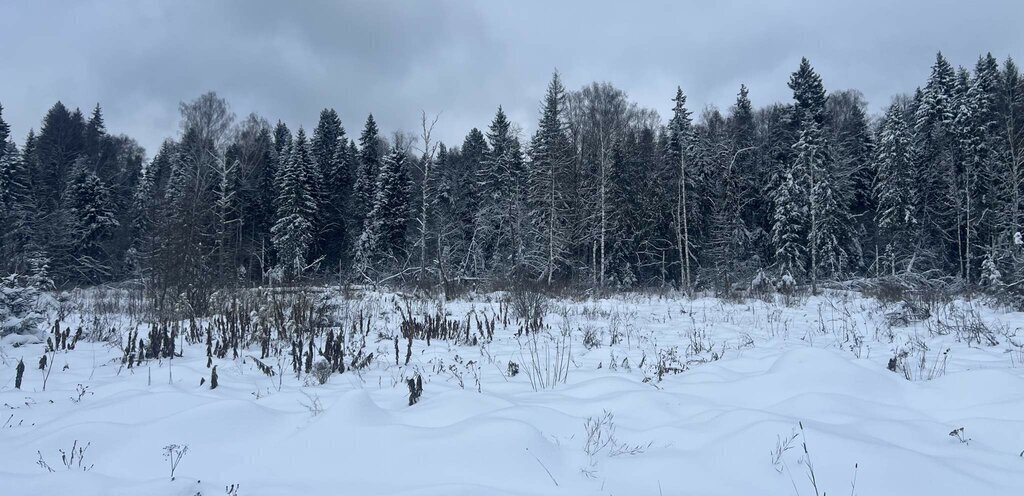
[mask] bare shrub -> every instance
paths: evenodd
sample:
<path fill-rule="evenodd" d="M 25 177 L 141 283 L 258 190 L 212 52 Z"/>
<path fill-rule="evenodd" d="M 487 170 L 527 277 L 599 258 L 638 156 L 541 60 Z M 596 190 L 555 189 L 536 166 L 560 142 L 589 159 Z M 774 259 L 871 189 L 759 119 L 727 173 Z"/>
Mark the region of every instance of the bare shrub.
<path fill-rule="evenodd" d="M 884 277 L 876 280 L 870 283 L 863 284 L 860 289 L 863 295 L 877 300 L 884 305 L 890 305 L 902 302 L 907 301 L 908 297 L 908 287 L 898 279 L 893 277 Z"/>
<path fill-rule="evenodd" d="M 416 376 L 406 380 L 407 386 L 409 390 L 409 396 L 408 405 L 413 406 L 418 402 L 422 395 L 423 390 L 422 377 L 417 373 Z"/>
<path fill-rule="evenodd" d="M 19 334 L 23 335 L 40 334 L 40 327 L 45 321 L 45 307 L 48 299 L 38 282 L 28 276 L 11 275 L 0 279 L 0 337 L 10 334 Z"/>
<path fill-rule="evenodd" d="M 677 346 L 656 349 L 657 355 L 657 361 L 653 364 L 657 382 L 661 382 L 665 375 L 683 373 L 687 368 L 685 360 L 679 356 L 679 351 Z M 651 378 L 644 378 L 644 382 L 650 382 Z"/>
<path fill-rule="evenodd" d="M 320 385 L 323 385 L 327 383 L 333 371 L 331 364 L 324 360 L 320 360 L 314 363 L 312 370 L 312 374 Z"/>
<path fill-rule="evenodd" d="M 582 343 L 586 349 L 590 350 L 592 349 L 601 347 L 602 343 L 601 335 L 595 327 L 591 326 L 583 329 L 583 336 Z"/>
<path fill-rule="evenodd" d="M 635 456 L 643 453 L 654 443 L 638 444 L 632 444 L 619 441 L 616 431 L 616 427 L 613 414 L 606 409 L 600 417 L 589 416 L 584 425 L 585 434 L 584 443 L 584 451 L 588 457 L 589 465 L 581 471 L 590 478 L 595 476 L 598 463 L 598 455 L 605 454 L 610 457 L 623 456 Z"/>
<path fill-rule="evenodd" d="M 514 316 L 526 325 L 532 322 L 542 321 L 548 309 L 548 298 L 542 293 L 522 287 L 519 287 L 509 292 L 506 297 Z"/>
<path fill-rule="evenodd" d="M 776 447 L 772 452 L 772 464 L 779 473 L 788 473 L 791 482 L 794 490 L 797 494 L 802 494 L 797 487 L 797 483 L 785 462 L 784 454 L 792 449 L 794 440 L 799 437 L 802 454 L 797 462 L 804 467 L 806 478 L 811 487 L 808 493 L 817 496 L 825 496 L 833 493 L 823 490 L 820 484 L 807 442 L 807 437 L 802 422 L 798 422 L 799 431 L 795 430 L 789 438 L 778 437 Z M 851 485 L 850 495 L 856 494 L 857 472 L 860 464 L 855 464 Z"/>
<path fill-rule="evenodd" d="M 518 340 L 521 365 L 521 370 L 525 372 L 534 391 L 546 389 L 553 389 L 557 384 L 566 382 L 571 361 L 571 338 L 565 334 L 556 336 L 532 334 Z"/>
<path fill-rule="evenodd" d="M 785 471 L 784 458 L 785 453 L 794 448 L 793 443 L 800 434 L 794 428 L 788 437 L 784 438 L 780 435 L 777 435 L 777 440 L 775 448 L 771 452 L 771 461 L 773 466 L 778 473 L 781 473 Z"/>
<path fill-rule="evenodd" d="M 170 444 L 163 448 L 163 457 L 169 461 L 170 480 L 175 480 L 175 472 L 182 458 L 187 454 L 189 449 L 188 445 Z"/>
<path fill-rule="evenodd" d="M 1000 343 L 996 336 L 996 331 L 985 323 L 973 307 L 962 308 L 955 306 L 950 306 L 948 311 L 933 322 L 929 320 L 929 331 L 938 335 L 946 335 L 953 334 L 959 342 L 963 342 L 970 346 L 974 344 L 990 346 L 996 346 Z"/>
<path fill-rule="evenodd" d="M 921 339 L 914 339 L 909 342 L 905 348 L 897 349 L 893 356 L 889 360 L 887 366 L 888 370 L 901 374 L 906 379 L 910 381 L 931 380 L 943 376 L 946 370 L 946 366 L 950 351 L 948 348 L 934 355 L 929 359 L 927 346 Z"/>
<path fill-rule="evenodd" d="M 305 407 L 312 417 L 316 417 L 325 412 L 325 410 L 318 395 L 314 394 L 310 394 L 302 390 L 302 394 L 307 398 L 307 402 L 299 401 L 301 406 Z"/>
<path fill-rule="evenodd" d="M 911 300 L 905 300 L 898 303 L 896 309 L 885 314 L 884 317 L 887 324 L 891 327 L 902 327 L 907 326 L 914 322 L 927 320 L 932 315 L 928 307 Z"/>
<path fill-rule="evenodd" d="M 85 457 L 89 448 L 92 443 L 86 443 L 85 445 L 79 446 L 76 439 L 69 450 L 60 449 L 58 450 L 61 456 L 61 461 L 66 470 L 75 470 L 88 471 L 94 468 L 94 464 L 89 464 L 85 462 Z M 43 469 L 51 473 L 55 471 L 46 461 L 40 451 L 37 451 L 38 456 L 37 465 Z"/>

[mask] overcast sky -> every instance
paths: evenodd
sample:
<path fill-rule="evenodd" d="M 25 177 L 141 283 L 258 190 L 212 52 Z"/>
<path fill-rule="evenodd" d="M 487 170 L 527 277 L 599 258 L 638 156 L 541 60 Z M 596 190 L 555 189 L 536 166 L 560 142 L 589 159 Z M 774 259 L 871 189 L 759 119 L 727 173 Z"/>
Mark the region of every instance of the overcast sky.
<path fill-rule="evenodd" d="M 100 102 L 109 131 L 136 137 L 151 156 L 162 139 L 178 133 L 178 103 L 213 89 L 226 98 L 239 118 L 253 111 L 272 121 L 283 120 L 293 129 L 314 127 L 321 108 L 336 108 L 350 137 L 357 134 L 371 111 L 384 131 L 417 130 L 420 110 L 442 114 L 436 132 L 445 141 L 457 145 L 471 127 L 485 128 L 499 104 L 529 132 L 536 124 L 539 103 L 552 71 L 557 68 L 571 90 L 593 81 L 607 81 L 626 91 L 637 102 L 667 115 L 676 84 L 682 86 L 695 112 L 707 105 L 729 108 L 741 83 L 747 83 L 756 106 L 791 98 L 785 82 L 803 55 L 809 57 L 829 90 L 855 88 L 864 92 L 874 113 L 894 95 L 923 84 L 938 49 L 956 65 L 972 66 L 980 53 L 990 51 L 1002 61 L 1008 54 L 1019 58 L 1024 44 L 1024 1 L 884 0 L 831 1 L 755 0 L 681 2 L 413 1 L 394 2 L 172 1 L 6 1 L 0 2 L 0 103 L 19 143 L 56 100 L 85 111 Z"/>

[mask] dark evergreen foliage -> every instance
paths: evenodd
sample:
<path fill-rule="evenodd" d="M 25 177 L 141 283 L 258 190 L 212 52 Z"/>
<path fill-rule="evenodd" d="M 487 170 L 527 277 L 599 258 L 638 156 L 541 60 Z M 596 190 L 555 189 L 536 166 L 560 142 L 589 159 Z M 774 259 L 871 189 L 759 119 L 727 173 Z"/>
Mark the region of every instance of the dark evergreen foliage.
<path fill-rule="evenodd" d="M 149 161 L 134 139 L 110 132 L 98 103 L 87 115 L 58 101 L 19 147 L 0 109 L 0 263 L 3 272 L 32 275 L 64 287 L 143 278 L 161 310 L 184 308 L 199 315 L 218 286 L 314 281 L 433 286 L 446 292 L 509 285 L 612 287 L 668 286 L 726 292 L 770 283 L 819 285 L 861 277 L 917 275 L 955 279 L 968 286 L 1013 291 L 1024 276 L 1024 123 L 1024 83 L 1014 62 L 983 55 L 969 69 L 957 69 L 937 53 L 929 77 L 913 94 L 896 96 L 882 116 L 870 117 L 863 96 L 854 90 L 830 91 L 806 58 L 788 80 L 794 99 L 756 108 L 745 85 L 727 112 L 711 107 L 692 113 L 678 88 L 666 124 L 653 110 L 637 107 L 622 90 L 603 82 L 568 91 L 556 72 L 540 102 L 537 125 L 527 137 L 500 107 L 484 133 L 474 127 L 458 146 L 419 144 L 403 133 L 386 140 L 371 114 L 356 141 L 348 138 L 337 111 L 323 109 L 311 137 L 252 114 L 238 122 L 225 101 L 211 92 L 181 106 L 181 134 L 164 142 Z"/>

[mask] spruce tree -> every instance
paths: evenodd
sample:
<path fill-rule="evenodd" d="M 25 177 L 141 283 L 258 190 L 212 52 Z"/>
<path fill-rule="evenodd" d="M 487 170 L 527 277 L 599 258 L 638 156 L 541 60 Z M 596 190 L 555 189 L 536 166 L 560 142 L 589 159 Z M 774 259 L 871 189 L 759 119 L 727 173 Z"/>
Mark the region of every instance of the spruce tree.
<path fill-rule="evenodd" d="M 37 139 L 32 183 L 36 207 L 35 217 L 46 221 L 36 223 L 36 242 L 49 259 L 51 272 L 57 284 L 62 284 L 75 277 L 75 240 L 69 234 L 75 231 L 75 215 L 69 208 L 67 193 L 72 173 L 82 154 L 85 120 L 79 110 L 70 111 L 60 101 L 47 112 Z"/>
<path fill-rule="evenodd" d="M 806 209 L 803 202 L 804 193 L 791 172 L 786 172 L 781 182 L 772 192 L 772 200 L 774 207 L 774 212 L 771 236 L 776 264 L 781 276 L 789 275 L 793 277 L 804 272 L 804 263 L 806 251 L 806 245 L 803 239 L 806 226 Z"/>
<path fill-rule="evenodd" d="M 1011 58 L 1006 59 L 1001 76 L 1000 101 L 1001 138 L 1003 142 L 1001 151 L 1003 158 L 996 183 L 1003 201 L 1003 207 L 998 220 L 998 243 L 1000 247 L 996 262 L 1001 267 L 1005 276 L 1012 281 L 1020 280 L 1024 272 L 1024 258 L 1020 254 L 1021 247 L 1017 243 L 1018 238 L 1024 239 L 1022 232 L 1022 207 L 1024 207 L 1024 82 L 1019 73 L 1017 66 Z M 1011 289 L 1017 294 L 1022 291 L 1014 284 Z"/>
<path fill-rule="evenodd" d="M 1024 81 L 1013 59 L 1008 57 L 1004 64 L 1001 80 L 1001 117 L 1004 133 L 1005 166 L 1002 172 L 1004 176 L 1004 197 L 1006 201 L 1005 218 L 1005 228 L 1011 235 L 1022 227 L 1022 207 L 1024 207 Z"/>
<path fill-rule="evenodd" d="M 455 169 L 458 171 L 453 181 L 457 208 L 456 214 L 460 228 L 459 242 L 456 248 L 461 264 L 459 271 L 461 276 L 474 277 L 482 275 L 484 268 L 484 255 L 481 247 L 482 239 L 480 235 L 484 220 L 478 214 L 484 204 L 479 176 L 482 172 L 486 158 L 490 153 L 490 148 L 483 133 L 478 128 L 472 128 L 464 139 L 457 161 L 453 159 Z"/>
<path fill-rule="evenodd" d="M 743 199 L 739 204 L 741 220 L 746 229 L 752 232 L 763 223 L 758 218 L 767 207 L 768 199 L 761 193 L 761 189 L 767 182 L 767 177 L 757 165 L 758 149 L 753 107 L 749 97 L 749 90 L 742 84 L 729 119 L 730 132 L 734 156 L 731 161 L 739 196 Z"/>
<path fill-rule="evenodd" d="M 292 146 L 293 135 L 285 123 L 278 121 L 274 129 L 274 150 L 278 166 L 282 167 L 287 163 Z"/>
<path fill-rule="evenodd" d="M 1 267 L 12 272 L 23 273 L 27 272 L 27 253 L 33 240 L 32 232 L 35 207 L 32 197 L 31 173 L 23 156 L 12 141 L 7 141 L 2 147 L 4 151 L 0 158 L 0 221 L 0 256 L 4 257 Z"/>
<path fill-rule="evenodd" d="M 666 155 L 668 159 L 667 169 L 674 172 L 670 173 L 671 201 L 672 220 L 679 267 L 679 285 L 688 292 L 692 289 L 692 275 L 691 264 L 694 258 L 693 251 L 693 241 L 690 228 L 693 216 L 695 170 L 693 166 L 693 135 L 691 113 L 686 107 L 686 97 L 678 86 L 674 102 L 673 115 L 668 125 L 669 141 Z"/>
<path fill-rule="evenodd" d="M 313 221 L 316 215 L 317 204 L 314 196 L 316 176 L 315 172 L 316 166 L 310 146 L 306 138 L 304 130 L 300 127 L 293 142 L 287 163 L 278 171 L 277 181 L 278 198 L 276 208 L 276 222 L 271 229 L 272 241 L 276 251 L 278 276 L 283 281 L 292 282 L 302 275 L 308 265 L 309 250 L 314 240 Z"/>
<path fill-rule="evenodd" d="M 919 221 L 917 238 L 922 240 L 920 262 L 915 264 L 919 270 L 935 269 L 945 271 L 959 266 L 959 249 L 952 240 L 957 239 L 958 225 L 956 210 L 949 198 L 956 198 L 957 184 L 957 172 L 956 143 L 953 125 L 956 113 L 956 83 L 957 77 L 953 68 L 942 54 L 938 52 L 926 85 L 915 96 L 913 131 L 914 182 L 919 193 L 916 217 Z"/>
<path fill-rule="evenodd" d="M 167 288 L 184 296 L 186 304 L 200 312 L 206 307 L 214 279 L 215 271 L 213 253 L 210 247 L 215 245 L 213 228 L 215 220 L 214 204 L 212 152 L 215 144 L 198 129 L 189 125 L 185 130 L 170 162 L 170 172 L 165 193 L 165 201 L 159 205 L 161 211 L 157 214 L 160 224 L 153 249 L 149 256 L 148 270 L 157 278 L 160 287 Z"/>
<path fill-rule="evenodd" d="M 4 148 L 0 152 L 0 159 L 2 159 L 4 155 L 7 151 L 5 146 L 10 138 L 10 127 L 8 123 L 3 119 L 3 107 L 4 106 L 0 105 L 0 148 Z"/>
<path fill-rule="evenodd" d="M 876 272 L 881 272 L 885 266 L 890 274 L 895 275 L 898 266 L 902 267 L 902 262 L 914 251 L 912 231 L 917 221 L 915 216 L 918 211 L 916 206 L 917 192 L 913 183 L 914 175 L 912 151 L 912 138 L 904 117 L 904 110 L 896 102 L 888 108 L 880 128 L 875 160 L 876 177 L 873 187 L 873 193 L 876 205 L 875 221 L 880 231 L 880 241 L 883 245 L 885 258 L 877 261 Z"/>
<path fill-rule="evenodd" d="M 570 171 L 572 158 L 564 114 L 565 90 L 556 71 L 549 84 L 543 104 L 540 123 L 531 144 L 529 170 L 529 199 L 533 234 L 540 249 L 539 255 L 544 261 L 542 276 L 550 286 L 560 266 L 567 263 L 566 254 L 568 243 L 568 219 L 564 188 L 566 175 Z"/>
<path fill-rule="evenodd" d="M 75 172 L 68 190 L 70 211 L 74 214 L 75 227 L 74 236 L 76 246 L 73 271 L 75 281 L 94 284 L 110 278 L 113 269 L 106 245 L 114 230 L 119 224 L 115 217 L 114 206 L 108 188 L 96 174 L 84 166 L 80 166 Z"/>
<path fill-rule="evenodd" d="M 236 222 L 233 227 L 237 234 L 236 263 L 252 280 L 261 280 L 271 268 L 269 264 L 273 258 L 273 247 L 270 230 L 276 220 L 274 215 L 277 192 L 275 182 L 278 167 L 272 127 L 266 120 L 255 115 L 250 115 L 242 123 L 233 143 L 230 147 L 236 151 L 225 160 L 238 162 L 233 188 L 237 197 L 235 203 L 237 210 Z"/>
<path fill-rule="evenodd" d="M 351 187 L 348 178 L 347 141 L 343 127 L 336 111 L 332 109 L 325 109 L 321 111 L 318 125 L 314 131 L 311 146 L 314 159 L 323 182 L 316 192 L 319 216 L 314 222 L 317 241 L 313 253 L 324 256 L 328 267 L 334 267 L 339 263 L 344 246 L 345 206 L 348 200 L 347 189 Z"/>
<path fill-rule="evenodd" d="M 457 225 L 458 219 L 456 206 L 457 170 L 453 154 L 449 154 L 449 150 L 442 141 L 438 146 L 430 178 L 426 186 L 432 229 L 431 237 L 425 241 L 432 249 L 433 255 L 432 264 L 442 288 L 446 293 L 452 289 L 453 280 L 457 275 L 454 270 L 458 263 L 456 248 L 459 243 L 458 234 L 461 226 Z"/>
<path fill-rule="evenodd" d="M 380 164 L 380 140 L 378 128 L 372 114 L 368 117 L 359 139 L 359 154 L 355 177 L 352 206 L 351 210 L 354 222 L 361 230 L 365 230 L 365 220 L 374 205 L 376 195 L 375 190 Z"/>
<path fill-rule="evenodd" d="M 752 254 L 749 249 L 754 236 L 747 223 L 753 210 L 748 204 L 759 195 L 753 169 L 755 147 L 752 110 L 746 87 L 742 85 L 727 123 L 721 123 L 719 114 L 715 112 L 705 119 L 705 129 L 701 148 L 707 176 L 704 181 L 706 192 L 703 196 L 711 201 L 704 207 L 710 211 L 710 220 L 707 224 L 707 239 L 705 243 L 707 270 L 725 293 L 730 293 L 737 280 L 751 274 L 749 265 Z"/>
<path fill-rule="evenodd" d="M 829 151 L 829 145 L 823 131 L 825 116 L 825 91 L 820 77 L 813 69 L 807 59 L 803 58 L 798 70 L 792 74 L 789 84 L 795 99 L 794 118 L 799 132 L 797 142 L 793 145 L 796 155 L 793 166 L 794 175 L 806 192 L 807 217 L 807 242 L 810 255 L 808 270 L 813 291 L 816 292 L 818 279 L 821 275 L 835 277 L 841 276 L 847 265 L 848 255 L 846 248 L 851 237 L 848 205 L 840 196 L 836 189 L 834 163 Z"/>
<path fill-rule="evenodd" d="M 409 201 L 409 183 L 407 167 L 407 153 L 404 147 L 404 143 L 396 142 L 391 151 L 381 161 L 376 183 L 374 187 L 374 202 L 365 222 L 365 228 L 358 242 L 355 266 L 357 272 L 366 277 L 382 276 L 386 270 L 396 268 L 404 258 L 407 226 L 410 218 Z"/>
<path fill-rule="evenodd" d="M 850 233 L 845 243 L 849 258 L 848 270 L 863 272 L 872 262 L 871 248 L 874 244 L 877 230 L 873 218 L 874 208 L 872 192 L 874 148 L 874 139 L 866 109 L 867 105 L 859 91 L 852 90 L 832 92 L 826 101 L 826 133 L 830 147 L 829 156 L 833 158 L 832 170 L 829 175 L 830 183 L 838 201 L 842 202 L 845 212 L 850 216 L 850 223 L 846 230 Z"/>
<path fill-rule="evenodd" d="M 755 222 L 756 243 L 759 248 L 757 254 L 763 261 L 760 268 L 764 269 L 775 264 L 777 247 L 772 240 L 772 234 L 775 230 L 776 208 L 774 193 L 785 182 L 787 175 L 792 174 L 795 154 L 793 146 L 797 139 L 796 125 L 792 117 L 794 107 L 790 104 L 772 104 L 754 114 L 758 131 L 756 137 L 757 154 L 756 161 L 758 172 L 755 176 L 761 183 L 768 186 L 761 195 L 762 200 L 758 210 L 752 212 Z M 796 232 L 804 232 L 802 225 Z M 803 200 L 802 195 L 796 202 Z"/>
<path fill-rule="evenodd" d="M 61 102 L 57 102 L 47 113 L 37 139 L 37 152 L 38 162 L 36 194 L 40 197 L 40 205 L 46 213 L 53 212 L 62 205 L 64 192 L 67 188 L 69 176 L 75 163 L 82 151 L 85 124 L 80 112 L 68 110 Z"/>
<path fill-rule="evenodd" d="M 101 107 L 97 103 L 86 125 L 82 151 L 90 167 L 102 179 L 109 179 L 113 172 L 106 169 L 105 152 L 107 133 L 103 119 Z"/>
<path fill-rule="evenodd" d="M 519 276 L 526 268 L 522 265 L 524 254 L 523 239 L 525 208 L 525 173 L 520 143 L 512 132 L 511 124 L 500 105 L 486 135 L 490 146 L 478 175 L 481 204 L 477 216 L 478 235 L 475 240 L 479 245 L 487 271 L 494 275 L 505 277 Z"/>

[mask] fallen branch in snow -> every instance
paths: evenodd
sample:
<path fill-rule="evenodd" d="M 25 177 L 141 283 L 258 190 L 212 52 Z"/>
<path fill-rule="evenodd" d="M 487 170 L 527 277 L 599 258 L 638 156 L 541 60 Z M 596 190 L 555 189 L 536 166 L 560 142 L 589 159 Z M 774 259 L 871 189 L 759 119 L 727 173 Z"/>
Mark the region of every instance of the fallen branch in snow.
<path fill-rule="evenodd" d="M 302 393 L 308 399 L 308 403 L 299 401 L 300 405 L 306 408 L 313 417 L 315 417 L 323 413 L 325 410 L 318 395 L 311 395 L 303 390 Z"/>
<path fill-rule="evenodd" d="M 793 448 L 792 442 L 799 436 L 799 433 L 794 429 L 789 437 L 784 439 L 778 434 L 776 446 L 771 452 L 771 461 L 773 466 L 778 473 L 783 473 L 785 468 L 783 458 L 785 453 Z"/>
<path fill-rule="evenodd" d="M 806 468 L 806 475 L 815 496 L 825 496 L 829 493 L 820 490 L 817 476 L 807 443 L 806 434 L 802 422 L 798 422 L 799 431 L 795 428 L 789 438 L 777 437 L 776 448 L 771 452 L 773 465 L 778 473 L 786 472 L 789 476 L 795 494 L 799 495 L 800 493 L 797 483 L 785 462 L 784 454 L 793 448 L 792 443 L 799 437 L 803 455 L 798 461 L 798 464 L 803 464 Z M 851 482 L 851 496 L 856 495 L 856 486 L 859 463 L 855 463 L 853 476 Z"/>
<path fill-rule="evenodd" d="M 555 485 L 556 487 L 560 486 L 550 471 L 536 455 L 529 451 L 529 448 L 526 448 L 526 451 L 530 453 L 541 466 L 549 476 Z"/>

